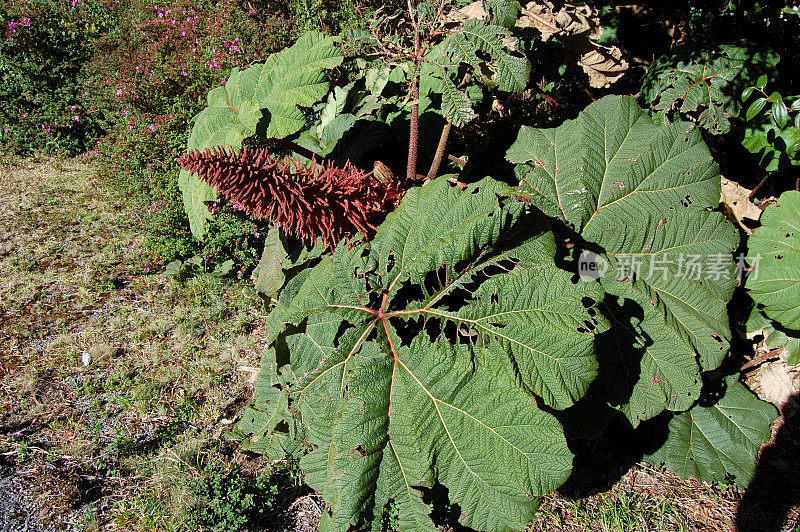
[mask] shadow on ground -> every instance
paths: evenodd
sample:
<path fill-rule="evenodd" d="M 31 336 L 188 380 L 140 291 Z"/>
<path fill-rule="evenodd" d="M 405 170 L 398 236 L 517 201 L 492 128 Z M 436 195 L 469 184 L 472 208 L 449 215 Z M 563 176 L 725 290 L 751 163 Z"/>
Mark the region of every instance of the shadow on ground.
<path fill-rule="evenodd" d="M 799 523 L 786 522 L 797 519 L 788 519 L 793 507 L 800 505 L 800 396 L 794 395 L 782 408 L 782 423 L 771 443 L 763 449 L 752 481 L 745 492 L 737 512 L 736 525 L 741 532 L 781 532 L 787 530 L 796 530 Z"/>

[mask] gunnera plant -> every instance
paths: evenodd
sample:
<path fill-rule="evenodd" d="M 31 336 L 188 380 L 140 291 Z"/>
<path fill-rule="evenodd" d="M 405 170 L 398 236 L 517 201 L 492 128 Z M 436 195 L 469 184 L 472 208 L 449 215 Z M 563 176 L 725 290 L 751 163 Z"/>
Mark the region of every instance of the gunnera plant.
<path fill-rule="evenodd" d="M 196 117 L 181 178 L 187 210 L 195 230 L 203 227 L 205 201 L 227 192 L 276 223 L 261 263 L 276 275 L 265 349 L 254 402 L 244 412 L 235 432 L 244 447 L 279 460 L 288 454 L 298 459 L 306 482 L 329 503 L 320 526 L 328 530 L 377 529 L 389 507 L 397 530 L 434 530 L 429 503 L 433 488 L 443 485 L 464 526 L 489 531 L 525 529 L 543 496 L 560 487 L 570 474 L 574 458 L 567 439 L 598 437 L 612 419 L 636 429 L 646 422 L 664 423 L 666 436 L 653 442 L 645 459 L 664 464 L 683 475 L 745 484 L 752 476 L 759 445 L 768 439 L 775 409 L 757 398 L 722 368 L 732 340 L 726 308 L 738 280 L 732 254 L 739 244 L 738 232 L 715 208 L 720 200 L 720 173 L 696 127 L 686 122 L 656 123 L 631 97 L 607 96 L 588 106 L 577 118 L 550 129 L 522 126 L 504 158 L 513 172 L 506 181 L 437 174 L 451 133 L 479 115 L 452 117 L 448 97 L 472 106 L 478 94 L 525 89 L 529 68 L 510 29 L 514 18 L 492 16 L 511 2 L 486 0 L 487 18 L 461 23 L 448 22 L 444 2 L 413 5 L 407 23 L 364 38 L 385 53 L 352 59 L 353 74 L 331 89 L 327 72 L 343 64 L 335 39 L 312 33 L 265 62 L 232 74 L 226 86 L 209 93 L 209 107 Z M 406 172 L 376 172 L 387 153 L 393 125 L 408 128 Z M 436 152 L 427 175 L 417 173 L 418 148 L 433 138 Z M 334 249 L 298 250 L 289 240 L 317 235 Z M 262 140 L 268 151 L 238 150 L 249 136 Z M 310 214 L 349 202 L 360 210 Z M 440 125 L 426 138 L 426 124 Z M 289 202 L 296 211 L 281 214 Z"/>

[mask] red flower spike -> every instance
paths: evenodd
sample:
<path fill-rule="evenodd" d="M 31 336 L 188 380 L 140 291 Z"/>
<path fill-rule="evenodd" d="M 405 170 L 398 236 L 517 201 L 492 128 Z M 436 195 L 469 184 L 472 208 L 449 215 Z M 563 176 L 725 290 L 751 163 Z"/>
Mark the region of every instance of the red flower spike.
<path fill-rule="evenodd" d="M 306 164 L 291 159 L 277 160 L 272 158 L 266 149 L 253 149 L 243 148 L 238 152 L 224 148 L 190 152 L 177 159 L 181 166 L 188 171 L 197 175 L 224 195 L 243 206 L 244 210 L 255 218 L 272 220 L 288 233 L 306 241 L 321 238 L 332 248 L 340 241 L 361 232 L 371 239 L 377 226 L 400 201 L 403 191 L 392 183 L 385 184 L 347 162 L 341 169 L 330 162 L 312 160 Z"/>

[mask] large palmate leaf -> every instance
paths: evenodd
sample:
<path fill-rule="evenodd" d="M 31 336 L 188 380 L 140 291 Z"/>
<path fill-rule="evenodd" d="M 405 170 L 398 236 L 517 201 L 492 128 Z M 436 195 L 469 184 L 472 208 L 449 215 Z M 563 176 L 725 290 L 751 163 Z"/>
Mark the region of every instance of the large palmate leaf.
<path fill-rule="evenodd" d="M 800 191 L 786 191 L 780 197 L 778 202 L 767 207 L 761 218 L 762 226 L 755 231 L 748 241 L 749 249 L 748 256 L 755 269 L 748 279 L 746 285 L 754 302 L 760 306 L 768 317 L 777 322 L 784 328 L 800 333 Z"/>
<path fill-rule="evenodd" d="M 344 58 L 334 45 L 333 39 L 317 33 L 307 33 L 291 47 L 270 56 L 264 64 L 256 64 L 242 71 L 234 68 L 224 87 L 215 88 L 207 94 L 208 106 L 194 117 L 192 131 L 187 144 L 187 151 L 218 147 L 239 148 L 245 138 L 254 135 L 260 122 L 266 120 L 266 137 L 281 138 L 297 132 L 305 125 L 304 115 L 300 107 L 312 105 L 322 98 L 330 88 L 325 71 L 339 65 Z M 206 233 L 205 225 L 210 216 L 205 202 L 216 200 L 216 191 L 193 174 L 183 169 L 179 176 L 179 183 L 193 235 L 200 240 Z"/>
<path fill-rule="evenodd" d="M 497 86 L 502 91 L 523 91 L 526 87 L 531 68 L 530 64 L 525 57 L 511 54 L 503 45 L 501 39 L 510 39 L 510 33 L 505 27 L 485 23 L 477 19 L 467 19 L 461 27 L 451 33 L 444 42 L 444 50 L 454 61 L 469 64 L 475 69 L 476 75 L 484 77 L 486 81 Z M 489 62 L 484 62 L 480 58 L 487 55 L 491 58 Z M 492 73 L 488 76 L 484 73 L 487 69 Z"/>
<path fill-rule="evenodd" d="M 746 487 L 753 475 L 760 446 L 771 438 L 770 424 L 777 416 L 777 410 L 768 403 L 761 401 L 737 381 L 729 378 L 724 396 L 709 407 L 701 405 L 689 411 L 676 415 L 668 424 L 669 434 L 666 441 L 660 449 L 646 459 L 652 463 L 662 463 L 683 477 L 695 477 L 708 482 L 724 481 L 731 477 L 739 486 Z"/>
<path fill-rule="evenodd" d="M 289 425 L 309 452 L 300 460 L 309 485 L 320 492 L 332 508 L 332 525 L 341 530 L 378 526 L 383 509 L 391 499 L 398 510 L 399 530 L 432 530 L 421 492 L 439 482 L 448 488 L 451 501 L 461 507 L 463 524 L 481 530 L 509 530 L 525 528 L 543 495 L 559 487 L 571 471 L 571 458 L 560 423 L 537 406 L 536 396 L 555 409 L 567 408 L 582 396 L 597 372 L 593 348 L 595 334 L 606 326 L 592 307 L 603 295 L 598 283 L 574 283 L 573 275 L 554 264 L 555 241 L 542 215 L 529 212 L 510 187 L 487 178 L 462 190 L 440 177 L 423 187 L 409 190 L 399 208 L 388 216 L 371 242 L 343 244 L 313 268 L 295 277 L 281 293 L 279 305 L 270 316 L 271 340 L 280 358 L 287 353 L 291 364 L 281 371 L 282 383 L 273 370 L 261 371 L 274 397 L 288 397 Z M 276 437 L 268 431 L 258 432 L 252 417 L 244 432 L 269 441 Z M 261 407 L 261 420 L 269 420 L 279 399 Z"/>
<path fill-rule="evenodd" d="M 330 86 L 326 71 L 339 66 L 343 60 L 341 52 L 335 47 L 333 38 L 319 33 L 312 32 L 305 34 L 291 47 L 269 57 L 263 66 L 255 92 L 255 100 L 271 114 L 266 134 L 269 138 L 282 138 L 297 132 L 306 125 L 306 119 L 300 107 L 308 107 L 320 101 L 328 91 Z"/>
<path fill-rule="evenodd" d="M 562 220 L 591 249 L 598 252 L 609 269 L 600 280 L 609 295 L 602 309 L 611 318 L 613 328 L 598 339 L 598 356 L 601 360 L 600 387 L 614 391 L 606 399 L 621 408 L 633 425 L 664 410 L 686 410 L 698 397 L 701 369 L 717 368 L 728 349 L 729 330 L 726 308 L 736 281 L 731 253 L 739 243 L 737 233 L 721 214 L 708 210 L 719 203 L 721 176 L 698 132 L 685 122 L 657 126 L 630 97 L 608 96 L 589 106 L 578 118 L 553 129 L 522 128 L 506 157 L 516 165 L 521 189 L 531 194 L 535 204 L 548 214 Z"/>
<path fill-rule="evenodd" d="M 778 55 L 768 50 L 755 50 L 740 46 L 722 45 L 716 49 L 691 51 L 684 57 L 666 56 L 651 66 L 643 83 L 642 94 L 648 104 L 665 119 L 676 111 L 682 116 L 695 118 L 698 124 L 713 134 L 725 134 L 731 129 L 731 118 L 737 117 L 741 111 L 740 94 L 750 80 L 766 72 L 772 71 L 779 60 Z"/>

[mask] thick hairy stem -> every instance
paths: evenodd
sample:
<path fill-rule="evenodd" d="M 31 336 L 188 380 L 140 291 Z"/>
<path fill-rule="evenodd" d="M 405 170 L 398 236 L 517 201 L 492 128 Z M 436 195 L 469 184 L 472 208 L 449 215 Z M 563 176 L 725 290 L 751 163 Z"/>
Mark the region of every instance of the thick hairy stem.
<path fill-rule="evenodd" d="M 418 102 L 419 94 L 418 77 L 415 71 L 411 84 L 411 96 L 414 100 L 411 110 L 409 148 L 407 166 L 407 180 L 412 181 L 416 179 L 416 168 L 418 149 L 419 127 L 419 106 Z"/>
<path fill-rule="evenodd" d="M 432 164 L 427 175 L 426 181 L 430 181 L 436 178 L 443 158 L 447 143 L 451 128 L 451 124 L 448 120 L 443 128 Z"/>
<path fill-rule="evenodd" d="M 414 35 L 414 57 L 410 87 L 410 94 L 412 102 L 409 137 L 409 146 L 406 179 L 410 182 L 417 179 L 416 170 L 418 151 L 419 127 L 419 67 L 422 59 L 419 23 L 414 10 L 414 6 L 411 0 L 407 0 L 407 6 L 410 20 L 413 27 Z"/>

